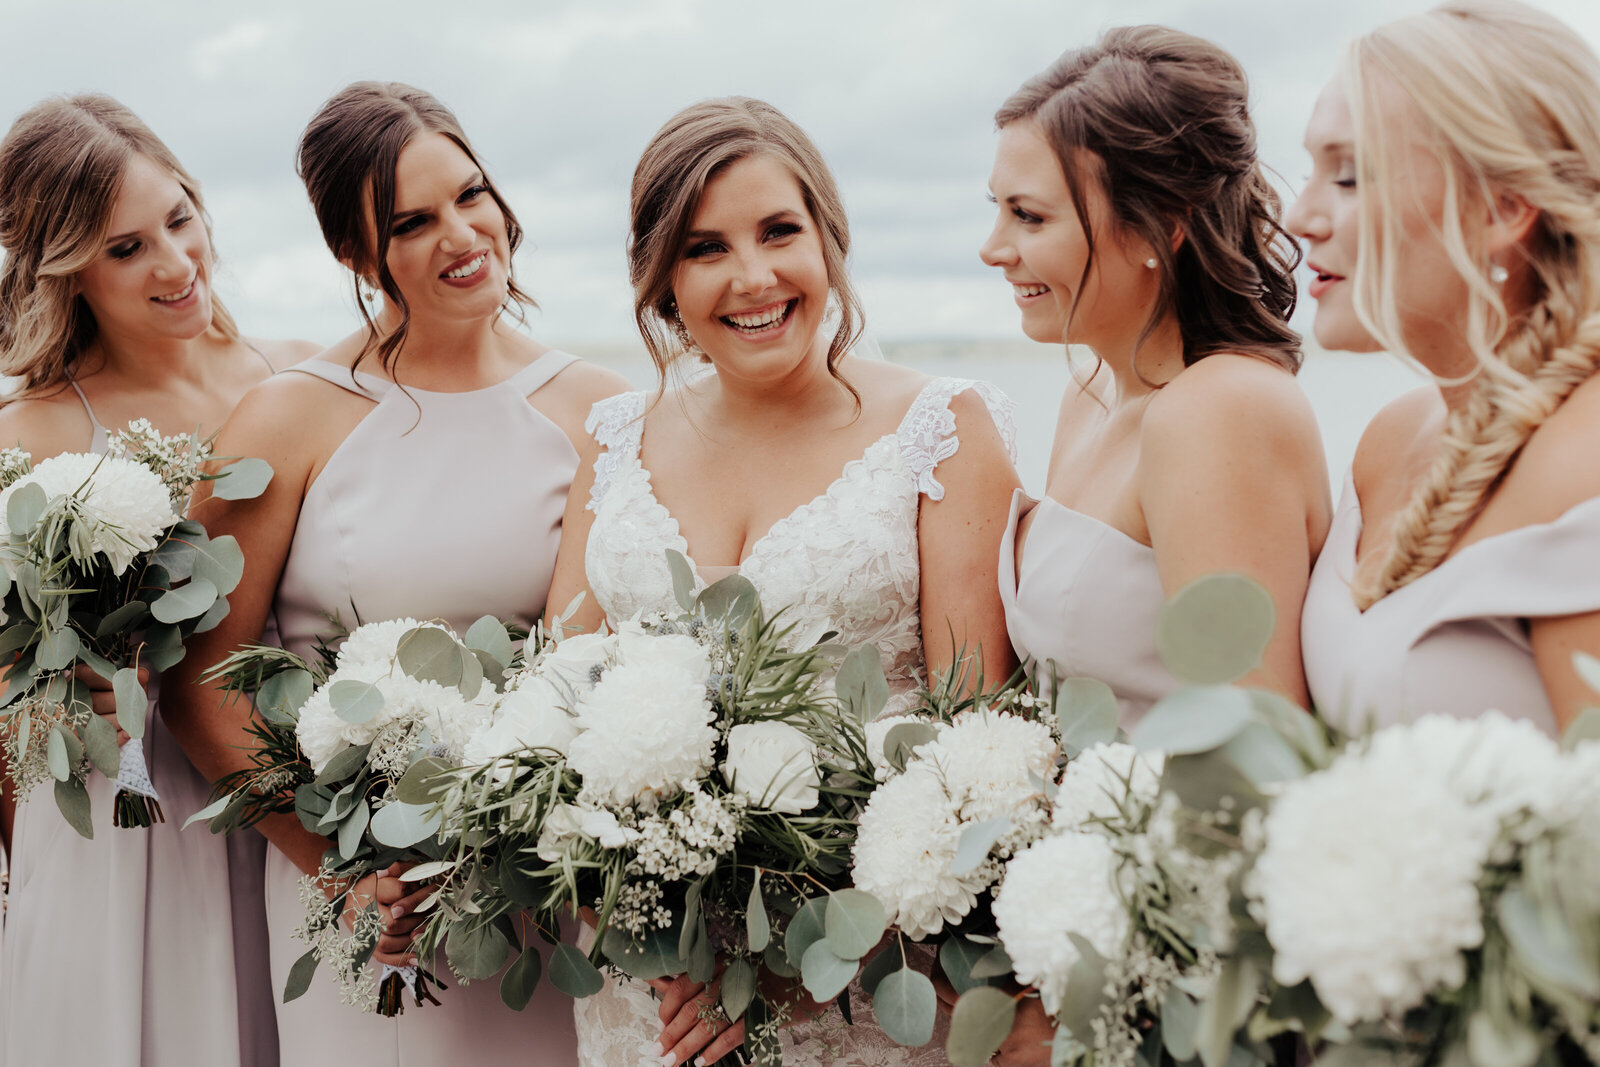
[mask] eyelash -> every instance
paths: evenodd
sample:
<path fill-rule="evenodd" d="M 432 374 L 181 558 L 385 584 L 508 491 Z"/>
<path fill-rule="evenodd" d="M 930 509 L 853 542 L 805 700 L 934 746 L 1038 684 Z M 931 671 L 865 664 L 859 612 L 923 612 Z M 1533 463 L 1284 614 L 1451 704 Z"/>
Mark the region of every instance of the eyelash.
<path fill-rule="evenodd" d="M 1034 225 L 1043 221 L 1041 217 L 1025 211 L 1019 207 L 1012 205 L 1008 209 L 1016 219 L 1026 225 Z M 987 194 L 985 199 L 992 204 L 998 205 L 998 199 L 992 194 Z"/>
<path fill-rule="evenodd" d="M 406 219 L 394 228 L 393 236 L 403 236 L 416 231 L 430 218 L 425 215 L 414 215 Z M 457 199 L 457 204 L 468 204 L 489 191 L 486 184 L 479 184 L 470 187 L 463 191 Z"/>
<path fill-rule="evenodd" d="M 779 240 L 797 235 L 804 231 L 800 225 L 792 223 L 779 223 L 768 228 L 763 235 L 763 240 Z M 690 246 L 685 253 L 686 259 L 695 259 L 718 253 L 726 250 L 724 245 L 717 241 L 705 241 Z"/>
<path fill-rule="evenodd" d="M 117 246 L 110 249 L 109 254 L 112 259 L 122 261 L 130 258 L 142 248 L 142 242 L 135 242 L 126 246 Z M 180 230 L 193 219 L 193 215 L 185 214 L 171 221 L 168 225 L 168 229 L 174 231 Z"/>

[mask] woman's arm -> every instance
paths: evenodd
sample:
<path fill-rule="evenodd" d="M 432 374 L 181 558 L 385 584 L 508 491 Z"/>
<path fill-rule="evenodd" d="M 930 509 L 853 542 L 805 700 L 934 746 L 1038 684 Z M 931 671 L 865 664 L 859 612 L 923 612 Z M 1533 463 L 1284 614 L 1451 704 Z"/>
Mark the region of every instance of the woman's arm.
<path fill-rule="evenodd" d="M 583 594 L 583 600 L 573 615 L 565 621 L 575 632 L 594 633 L 604 622 L 604 613 L 596 602 L 587 582 L 585 562 L 587 542 L 594 515 L 588 508 L 599 446 L 586 433 L 578 444 L 579 463 L 566 502 L 561 531 L 561 537 L 546 608 L 547 619 L 564 610 L 574 597 Z"/>
<path fill-rule="evenodd" d="M 1312 567 L 1331 518 L 1330 493 L 1320 439 L 1311 407 L 1292 376 L 1270 365 L 1246 356 L 1216 355 L 1190 366 L 1151 400 L 1143 421 L 1138 475 L 1140 500 L 1164 589 L 1169 597 L 1197 578 L 1217 572 L 1244 574 L 1264 586 L 1276 607 L 1276 625 L 1260 666 L 1240 683 L 1273 689 L 1304 707 L 1309 703 L 1300 646 L 1300 615 Z"/>
<path fill-rule="evenodd" d="M 950 406 L 957 419 L 958 452 L 942 461 L 934 474 L 946 491 L 942 501 L 923 497 L 919 518 L 919 549 L 921 565 L 921 620 L 924 651 L 930 681 L 950 669 L 959 657 L 967 657 L 969 666 L 980 668 L 987 684 L 1008 679 L 1016 664 L 998 588 L 998 557 L 1012 494 L 1021 483 L 987 408 L 976 391 L 969 390 L 954 397 Z"/>

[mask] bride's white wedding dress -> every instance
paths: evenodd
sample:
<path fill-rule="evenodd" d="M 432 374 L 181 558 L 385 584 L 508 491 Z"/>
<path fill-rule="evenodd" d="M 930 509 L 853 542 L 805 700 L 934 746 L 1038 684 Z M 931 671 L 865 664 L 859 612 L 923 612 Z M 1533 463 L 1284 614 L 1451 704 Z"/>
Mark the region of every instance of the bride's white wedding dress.
<path fill-rule="evenodd" d="M 883 661 L 891 695 L 884 714 L 906 711 L 914 701 L 924 667 L 919 612 L 920 566 L 917 534 L 920 498 L 943 499 L 935 468 L 959 448 L 951 399 L 959 393 L 974 389 L 989 407 L 1009 451 L 1015 452 L 1009 401 L 987 384 L 941 377 L 928 382 L 910 406 L 897 430 L 874 441 L 823 493 L 781 519 L 755 543 L 737 571 L 756 585 L 768 610 L 783 607 L 802 633 L 825 623 L 847 646 L 876 643 Z M 649 472 L 639 461 L 646 397 L 641 391 L 609 398 L 596 405 L 586 427 L 601 446 L 590 505 L 596 515 L 585 552 L 589 586 L 612 625 L 642 610 L 677 610 L 665 550 L 689 551 L 676 521 L 654 495 Z M 784 1031 L 784 1064 L 805 1067 L 921 1067 L 945 1063 L 942 1026 L 932 1042 L 918 1049 L 899 1047 L 877 1027 L 868 1000 L 852 987 L 853 1026 L 845 1024 L 837 1009 Z M 584 1067 L 660 1067 L 652 1048 L 661 1029 L 652 992 L 644 983 L 609 978 L 601 993 L 575 1002 L 580 1064 Z"/>

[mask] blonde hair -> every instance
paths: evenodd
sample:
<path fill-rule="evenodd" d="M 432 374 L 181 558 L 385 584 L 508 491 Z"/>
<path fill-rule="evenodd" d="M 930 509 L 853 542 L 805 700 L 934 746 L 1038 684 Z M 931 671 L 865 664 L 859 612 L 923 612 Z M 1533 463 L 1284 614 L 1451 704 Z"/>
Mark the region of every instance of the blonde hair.
<path fill-rule="evenodd" d="M 861 336 L 863 313 L 846 268 L 851 239 L 843 202 L 832 174 L 818 149 L 802 129 L 776 108 L 763 101 L 737 96 L 699 102 L 677 113 L 651 138 L 636 168 L 631 187 L 631 223 L 627 250 L 636 324 L 664 384 L 668 365 L 681 353 L 680 318 L 672 288 L 674 272 L 683 257 L 683 243 L 708 184 L 739 160 L 764 154 L 781 161 L 794 176 L 820 235 L 828 282 L 839 306 L 839 319 L 826 359 L 829 374 L 842 382 L 836 366 Z M 845 381 L 844 386 L 854 397 L 857 391 Z"/>
<path fill-rule="evenodd" d="M 1393 545 L 1379 572 L 1352 589 L 1362 609 L 1438 566 L 1473 521 L 1535 430 L 1600 366 L 1600 59 L 1561 21 L 1511 0 L 1455 0 L 1423 14 L 1390 22 L 1350 45 L 1342 69 L 1354 119 L 1359 195 L 1355 309 L 1363 324 L 1388 350 L 1409 358 L 1397 298 L 1401 237 L 1394 161 L 1403 137 L 1385 122 L 1384 87 L 1400 90 L 1427 132 L 1445 177 L 1441 235 L 1448 257 L 1467 286 L 1466 337 L 1477 365 L 1468 402 L 1448 415 L 1439 457 L 1397 518 Z M 1533 281 L 1532 306 L 1511 316 L 1492 277 L 1488 253 L 1471 240 L 1461 221 L 1497 207 L 1504 196 L 1521 198 L 1537 212 L 1535 224 L 1517 250 Z"/>
<path fill-rule="evenodd" d="M 198 185 L 159 138 L 135 114 L 107 95 L 88 94 L 48 99 L 21 115 L 0 143 L 0 247 L 6 252 L 0 272 L 0 373 L 22 377 L 21 397 L 63 385 L 76 361 L 96 336 L 97 325 L 87 305 L 76 291 L 75 275 L 99 256 L 130 159 L 141 154 L 171 174 L 191 200 L 205 227 L 209 248 L 211 230 Z M 211 326 L 230 341 L 239 338 L 237 326 L 220 301 L 213 296 Z"/>

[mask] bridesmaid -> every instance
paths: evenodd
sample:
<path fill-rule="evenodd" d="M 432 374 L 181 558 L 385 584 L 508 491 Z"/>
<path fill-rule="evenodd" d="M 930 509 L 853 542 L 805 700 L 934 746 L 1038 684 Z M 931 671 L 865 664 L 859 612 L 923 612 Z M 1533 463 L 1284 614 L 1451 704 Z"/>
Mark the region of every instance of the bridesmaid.
<path fill-rule="evenodd" d="M 514 279 L 511 262 L 523 231 L 485 171 L 453 113 L 424 91 L 396 83 L 361 82 L 336 93 L 309 123 L 299 147 L 299 168 L 328 245 L 365 291 L 362 327 L 318 357 L 250 392 L 222 433 L 220 451 L 268 458 L 277 474 L 264 497 L 241 505 L 211 499 L 199 509 L 212 529 L 236 534 L 249 563 L 227 620 L 195 643 L 180 672 L 185 693 L 171 715 L 175 732 L 212 779 L 245 765 L 245 710 L 193 681 L 200 671 L 275 622 L 284 646 L 306 655 L 337 613 L 346 624 L 405 616 L 443 619 L 462 631 L 484 613 L 532 622 L 544 607 L 585 417 L 594 402 L 624 386 L 619 377 L 528 339 L 513 327 L 531 300 Z M 277 1008 L 283 1061 L 298 1065 L 433 1064 L 473 1058 L 566 1067 L 576 1060 L 570 1001 L 545 983 L 524 1015 L 503 1007 L 495 981 L 449 986 L 443 1004 L 387 1019 L 342 1004 L 333 981 L 320 973 L 305 996 Z M 292 935 L 304 915 L 297 884 L 316 869 L 329 840 L 307 833 L 291 815 L 262 824 L 270 839 L 266 889 L 273 987 L 282 990 L 290 965 L 305 949 Z M 395 878 L 357 887 L 396 908 L 376 959 L 403 963 L 415 917 L 405 914 L 428 889 L 402 899 Z"/>
<path fill-rule="evenodd" d="M 1012 500 L 1013 532 L 1001 546 L 999 585 L 1017 654 L 1044 671 L 1099 678 L 1114 689 L 1126 729 L 1176 683 L 1158 661 L 1154 639 L 1157 614 L 1165 599 L 1199 576 L 1221 571 L 1248 574 L 1272 593 L 1279 619 L 1261 667 L 1243 680 L 1307 703 L 1297 624 L 1312 565 L 1329 525 L 1331 509 L 1324 456 L 1311 409 L 1293 376 L 1301 362 L 1299 340 L 1286 322 L 1295 305 L 1294 250 L 1278 222 L 1278 202 L 1256 158 L 1245 74 L 1232 57 L 1211 43 L 1165 27 L 1112 28 L 1095 45 L 1068 53 L 1013 94 L 996 115 L 1000 138 L 990 186 L 1000 214 L 980 255 L 1011 282 L 1026 335 L 1039 342 L 1085 345 L 1096 359 L 1063 396 L 1044 497 L 1030 512 L 1020 490 Z M 1005 1065 L 1048 1064 L 1049 1027 L 1036 999 L 1029 999 L 997 1060 Z"/>
<path fill-rule="evenodd" d="M 1321 713 L 1348 729 L 1435 713 L 1471 717 L 1493 707 L 1555 734 L 1597 698 L 1573 669 L 1573 651 L 1600 652 L 1600 403 L 1600 59 L 1578 35 L 1554 18 L 1518 3 L 1457 2 L 1385 25 L 1354 43 L 1314 111 L 1305 136 L 1315 169 L 1288 222 L 1308 244 L 1317 341 L 1329 349 L 1390 351 L 1414 361 L 1433 381 L 1385 408 L 1365 431 L 1306 604 L 1302 630 L 1311 691 Z"/>
<path fill-rule="evenodd" d="M 47 100 L 20 116 L 0 145 L 0 243 L 6 255 L 0 281 L 0 371 L 19 379 L 20 392 L 0 412 L 0 442 L 26 448 L 36 461 L 65 451 L 105 451 L 107 431 L 145 417 L 164 433 L 215 431 L 249 388 L 316 349 L 307 343 L 245 340 L 212 290 L 216 257 L 198 185 L 161 141 L 131 112 L 108 96 L 84 95 Z M 113 783 L 98 774 L 89 779 L 98 836 L 89 842 L 69 828 L 45 794 L 14 808 L 10 795 L 0 802 L 0 819 L 13 870 L 5 952 L 0 960 L 0 1064 L 277 1064 L 269 988 L 254 962 L 266 943 L 261 900 L 262 840 L 254 833 L 231 840 L 178 832 L 188 816 L 208 802 L 209 782 L 188 763 L 158 713 L 145 747 L 167 820 L 146 829 L 110 829 Z M 72 1022 L 71 1004 L 93 1012 L 93 1026 Z M 96 709 L 111 712 L 110 693 L 95 698 Z"/>

